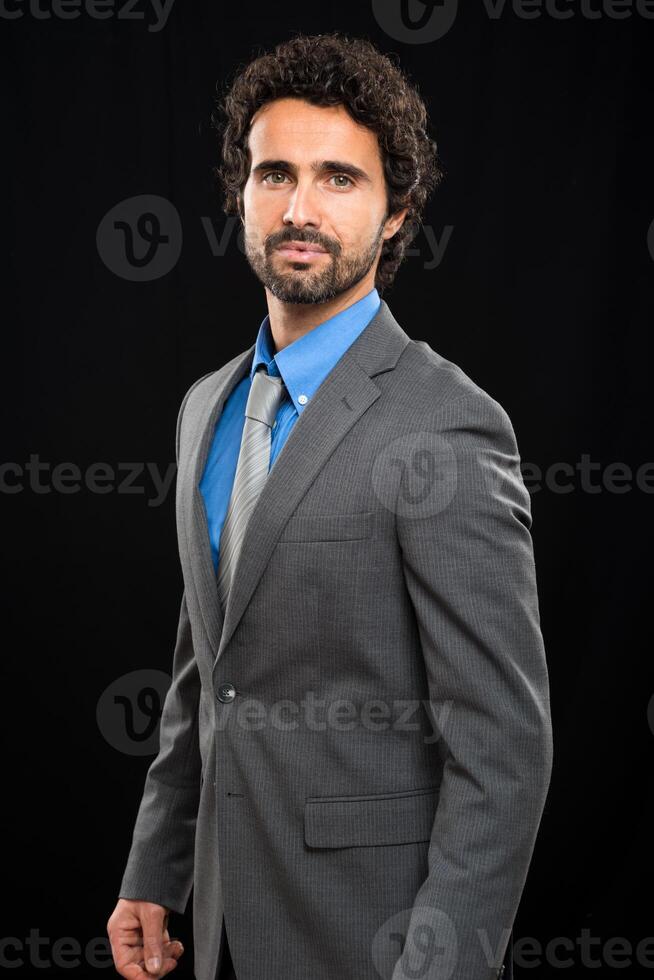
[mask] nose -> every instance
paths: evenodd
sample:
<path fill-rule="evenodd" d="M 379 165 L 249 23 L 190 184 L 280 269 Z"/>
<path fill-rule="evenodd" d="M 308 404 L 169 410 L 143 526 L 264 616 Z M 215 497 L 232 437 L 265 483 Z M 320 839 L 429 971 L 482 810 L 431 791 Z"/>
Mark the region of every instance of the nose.
<path fill-rule="evenodd" d="M 304 182 L 298 180 L 295 188 L 288 198 L 283 217 L 284 225 L 293 225 L 299 228 L 307 226 L 319 228 L 321 223 L 316 196 L 310 181 Z"/>

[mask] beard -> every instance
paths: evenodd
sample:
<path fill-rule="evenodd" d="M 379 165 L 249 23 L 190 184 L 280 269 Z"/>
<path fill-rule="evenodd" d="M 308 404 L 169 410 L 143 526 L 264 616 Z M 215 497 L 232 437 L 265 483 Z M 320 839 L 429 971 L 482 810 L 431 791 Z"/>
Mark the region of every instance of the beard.
<path fill-rule="evenodd" d="M 338 244 L 318 236 L 288 229 L 268 237 L 263 248 L 252 244 L 244 228 L 244 244 L 246 257 L 251 268 L 261 283 L 280 301 L 291 304 L 319 304 L 331 300 L 354 286 L 364 278 L 374 263 L 380 244 L 383 240 L 384 221 L 382 222 L 369 245 L 361 250 L 344 254 Z M 318 244 L 327 251 L 329 258 L 304 262 L 285 259 L 276 249 L 282 244 L 292 241 Z"/>

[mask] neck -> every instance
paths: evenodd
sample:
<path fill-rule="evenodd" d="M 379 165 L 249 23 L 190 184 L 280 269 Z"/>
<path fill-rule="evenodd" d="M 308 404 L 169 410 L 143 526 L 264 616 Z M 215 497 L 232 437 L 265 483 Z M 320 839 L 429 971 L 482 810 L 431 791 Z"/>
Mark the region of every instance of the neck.
<path fill-rule="evenodd" d="M 317 326 L 351 306 L 370 292 L 374 286 L 374 282 L 366 278 L 327 302 L 315 304 L 293 304 L 284 302 L 273 296 L 267 288 L 266 294 L 270 327 L 276 353 L 280 351 Z"/>

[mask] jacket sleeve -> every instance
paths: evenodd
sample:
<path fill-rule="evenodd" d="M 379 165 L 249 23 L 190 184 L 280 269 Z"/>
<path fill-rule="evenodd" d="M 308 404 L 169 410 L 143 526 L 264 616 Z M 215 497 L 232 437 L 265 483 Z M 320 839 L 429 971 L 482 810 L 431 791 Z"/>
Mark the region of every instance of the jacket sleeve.
<path fill-rule="evenodd" d="M 199 706 L 201 682 L 194 652 L 185 591 L 182 596 L 177 635 L 173 658 L 172 680 L 165 699 L 160 723 L 159 750 L 146 775 L 145 785 L 133 832 L 131 846 L 118 897 L 157 903 L 180 913 L 184 913 L 193 884 L 195 833 L 200 797 L 202 764 L 199 741 Z M 187 398 L 200 379 L 187 391 L 177 419 L 176 458 L 179 466 L 181 421 Z"/>
<path fill-rule="evenodd" d="M 198 721 L 200 681 L 193 650 L 186 600 L 183 594 L 173 664 L 172 682 L 165 699 L 160 725 L 159 752 L 149 769 L 133 833 L 131 848 L 118 897 L 157 903 L 180 913 L 185 911 L 193 882 L 195 829 L 201 788 L 201 760 L 198 735 Z"/>
<path fill-rule="evenodd" d="M 524 886 L 549 785 L 553 752 L 547 666 L 540 624 L 532 540 L 530 499 L 520 474 L 518 450 L 512 425 L 504 409 L 480 388 L 443 409 L 420 436 L 433 446 L 431 477 L 437 494 L 425 494 L 424 465 L 404 465 L 399 488 L 396 519 L 406 584 L 414 608 L 424 657 L 432 718 L 443 763 L 443 778 L 428 851 L 428 873 L 410 911 L 405 943 L 391 980 L 420 976 L 424 980 L 488 980 L 498 976 Z"/>

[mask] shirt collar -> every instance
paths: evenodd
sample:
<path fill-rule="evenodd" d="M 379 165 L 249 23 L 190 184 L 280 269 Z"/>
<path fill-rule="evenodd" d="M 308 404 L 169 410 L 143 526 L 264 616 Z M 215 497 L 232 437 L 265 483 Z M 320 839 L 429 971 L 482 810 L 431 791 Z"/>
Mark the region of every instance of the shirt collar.
<path fill-rule="evenodd" d="M 374 287 L 367 295 L 349 307 L 310 330 L 282 350 L 273 355 L 274 347 L 268 314 L 263 320 L 258 332 L 250 375 L 251 380 L 260 365 L 264 364 L 269 374 L 282 378 L 298 414 L 306 407 L 320 385 L 346 351 L 377 312 L 381 304 L 378 291 Z"/>

